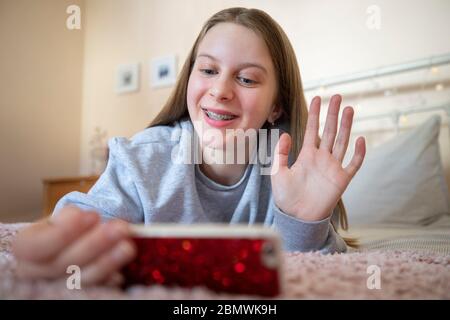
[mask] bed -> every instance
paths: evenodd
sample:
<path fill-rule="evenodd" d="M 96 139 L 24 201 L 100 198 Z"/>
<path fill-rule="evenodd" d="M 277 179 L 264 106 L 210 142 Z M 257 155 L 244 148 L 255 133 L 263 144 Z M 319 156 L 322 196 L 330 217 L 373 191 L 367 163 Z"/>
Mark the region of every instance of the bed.
<path fill-rule="evenodd" d="M 361 246 L 357 248 L 350 248 L 347 253 L 328 255 L 317 253 L 283 253 L 283 290 L 280 299 L 450 299 L 450 193 L 448 187 L 450 180 L 450 112 L 449 89 L 442 85 L 450 73 L 450 65 L 445 67 L 431 64 L 434 60 L 430 60 L 383 68 L 327 81 L 322 80 L 314 86 L 305 85 L 307 100 L 311 100 L 313 95 L 322 95 L 324 106 L 328 100 L 324 96 L 324 82 L 328 90 L 331 85 L 346 98 L 345 104 L 355 106 L 355 119 L 347 157 L 344 162 L 348 162 L 353 153 L 354 139 L 361 134 L 366 137 L 367 153 L 362 167 L 350 184 L 343 196 L 348 215 L 350 229 L 344 235 L 356 238 Z M 0 224 L 0 299 L 226 299 L 259 298 L 217 293 L 200 287 L 191 290 L 158 286 L 147 287 L 135 286 L 125 291 L 109 287 L 93 287 L 80 290 L 68 290 L 64 278 L 57 281 L 22 281 L 15 276 L 15 261 L 11 251 L 11 244 L 17 232 L 27 224 Z M 405 71 L 411 72 L 398 78 L 392 76 L 394 68 L 399 73 Z M 426 85 L 427 81 L 434 85 L 442 82 L 440 87 Z M 382 74 L 388 86 L 383 89 Z M 410 84 L 416 80 L 420 83 L 419 87 Z M 432 66 L 435 72 L 428 72 Z"/>
<path fill-rule="evenodd" d="M 450 198 L 437 142 L 441 121 L 436 117 L 431 117 L 421 125 L 391 140 L 367 154 L 367 164 L 351 184 L 344 195 L 351 227 L 345 235 L 358 239 L 360 246 L 343 254 L 323 255 L 319 253 L 283 253 L 282 294 L 276 299 L 450 299 Z M 27 224 L 0 224 L 0 299 L 251 299 L 260 297 L 217 293 L 201 287 L 191 289 L 157 286 L 148 287 L 134 286 L 125 291 L 110 287 L 93 287 L 76 290 L 68 290 L 64 279 L 57 281 L 22 281 L 15 277 L 15 261 L 11 251 L 11 244 L 18 230 Z M 402 158 L 400 165 L 394 160 Z"/>
<path fill-rule="evenodd" d="M 281 295 L 276 299 L 450 299 L 450 237 L 448 228 L 432 228 L 417 235 L 417 230 L 405 228 L 359 228 L 357 233 L 364 236 L 360 238 L 362 247 L 344 254 L 324 255 L 317 253 L 284 253 L 283 258 L 283 279 L 284 287 Z M 15 261 L 10 249 L 11 242 L 19 229 L 25 224 L 0 224 L 0 299 L 188 299 L 256 299 L 260 297 L 217 293 L 201 287 L 189 289 L 154 286 L 150 287 L 134 286 L 125 291 L 115 288 L 102 286 L 70 290 L 66 288 L 66 279 L 51 281 L 24 281 L 16 278 L 14 272 Z M 371 286 L 368 282 L 372 274 L 370 266 L 377 266 L 380 270 L 381 278 L 379 288 Z M 411 244 L 408 239 L 414 240 Z"/>

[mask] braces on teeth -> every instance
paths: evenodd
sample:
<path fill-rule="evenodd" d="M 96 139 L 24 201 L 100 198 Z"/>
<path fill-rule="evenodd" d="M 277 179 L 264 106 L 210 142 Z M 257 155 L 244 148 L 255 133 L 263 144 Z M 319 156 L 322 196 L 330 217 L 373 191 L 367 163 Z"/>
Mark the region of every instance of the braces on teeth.
<path fill-rule="evenodd" d="M 214 120 L 230 120 L 234 118 L 235 118 L 235 116 L 227 115 L 216 114 L 216 113 L 206 110 L 205 109 L 206 114 L 211 118 Z"/>

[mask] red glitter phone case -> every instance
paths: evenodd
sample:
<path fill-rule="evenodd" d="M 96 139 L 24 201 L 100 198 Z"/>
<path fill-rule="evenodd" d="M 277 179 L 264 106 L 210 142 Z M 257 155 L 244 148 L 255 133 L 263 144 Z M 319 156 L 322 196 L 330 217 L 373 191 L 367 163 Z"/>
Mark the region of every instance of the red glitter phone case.
<path fill-rule="evenodd" d="M 148 226 L 140 225 L 133 226 L 133 240 L 137 247 L 137 257 L 122 270 L 125 280 L 125 286 L 136 284 L 152 285 L 157 284 L 161 285 L 187 287 L 204 286 L 214 291 L 274 297 L 281 292 L 280 272 L 281 265 L 281 244 L 278 234 L 272 229 L 260 226 L 230 225 L 212 224 L 180 225 L 169 224 Z"/>

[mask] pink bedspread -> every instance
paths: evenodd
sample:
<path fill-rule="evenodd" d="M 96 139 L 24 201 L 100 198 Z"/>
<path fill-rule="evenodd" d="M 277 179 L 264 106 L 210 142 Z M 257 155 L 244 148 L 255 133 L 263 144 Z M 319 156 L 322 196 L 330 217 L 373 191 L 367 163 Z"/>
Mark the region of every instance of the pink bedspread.
<path fill-rule="evenodd" d="M 450 256 L 418 251 L 362 251 L 343 254 L 323 255 L 316 253 L 284 253 L 284 270 L 283 275 L 284 289 L 280 299 L 436 299 L 450 299 Z M 66 288 L 66 278 L 58 281 L 25 281 L 16 279 L 14 273 L 14 258 L 10 250 L 10 244 L 21 224 L 0 224 L 0 299 L 190 299 L 238 299 L 259 298 L 239 295 L 219 294 L 200 287 L 193 289 L 169 288 L 158 286 L 149 287 L 135 286 L 125 291 L 115 288 L 99 286 L 72 290 Z M 373 273 L 367 273 L 370 265 L 378 266 L 381 273 L 381 289 L 368 289 L 367 280 Z"/>

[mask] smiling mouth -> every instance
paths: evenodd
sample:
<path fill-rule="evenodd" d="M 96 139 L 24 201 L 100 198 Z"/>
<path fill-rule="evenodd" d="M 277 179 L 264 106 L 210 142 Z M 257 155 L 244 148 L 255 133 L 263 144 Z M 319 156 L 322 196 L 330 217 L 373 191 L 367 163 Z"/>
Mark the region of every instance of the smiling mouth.
<path fill-rule="evenodd" d="M 208 118 L 218 121 L 226 121 L 235 119 L 238 116 L 232 115 L 222 114 L 216 113 L 207 109 L 203 108 L 201 109 L 204 111 Z"/>

